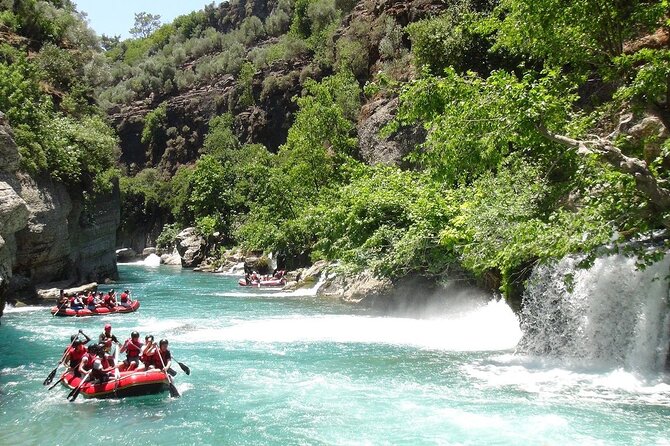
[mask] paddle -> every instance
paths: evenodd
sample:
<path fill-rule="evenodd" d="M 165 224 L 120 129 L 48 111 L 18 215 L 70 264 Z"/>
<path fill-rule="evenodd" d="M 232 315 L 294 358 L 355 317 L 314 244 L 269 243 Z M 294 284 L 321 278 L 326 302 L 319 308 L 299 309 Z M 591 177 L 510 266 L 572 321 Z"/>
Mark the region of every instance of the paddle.
<path fill-rule="evenodd" d="M 55 375 L 59 366 L 61 365 L 69 350 L 77 339 L 78 339 L 79 333 L 77 333 L 77 334 L 72 341 L 70 345 L 65 351 L 58 363 L 56 367 L 51 371 L 47 377 L 43 382 L 43 385 L 48 385 L 52 382 Z"/>
<path fill-rule="evenodd" d="M 52 390 L 54 388 L 64 380 L 65 376 L 65 374 L 63 374 L 57 382 L 56 380 L 56 383 L 48 388 L 48 390 Z"/>
<path fill-rule="evenodd" d="M 173 382 L 172 378 L 169 373 L 165 373 L 169 383 L 170 394 L 172 398 L 178 398 L 181 396 L 180 395 L 176 387 Z M 163 364 L 163 369 L 165 369 L 165 364 L 163 360 L 162 356 L 160 353 L 160 348 L 157 353 L 161 362 L 162 366 Z"/>
<path fill-rule="evenodd" d="M 186 374 L 186 375 L 190 375 L 190 368 L 184 364 L 178 361 L 173 357 L 172 359 L 176 362 L 177 362 L 180 367 Z"/>
<path fill-rule="evenodd" d="M 118 360 L 119 348 L 119 344 L 120 343 L 116 342 L 114 356 L 114 363 L 115 371 L 114 369 L 115 379 L 115 384 L 114 391 L 115 397 L 117 391 L 120 379 L 119 364 Z"/>
<path fill-rule="evenodd" d="M 89 377 L 91 373 L 91 371 L 89 371 L 86 375 L 81 381 L 80 384 L 67 395 L 67 399 L 71 402 L 73 402 L 78 396 L 81 391 L 82 386 L 87 382 Z"/>

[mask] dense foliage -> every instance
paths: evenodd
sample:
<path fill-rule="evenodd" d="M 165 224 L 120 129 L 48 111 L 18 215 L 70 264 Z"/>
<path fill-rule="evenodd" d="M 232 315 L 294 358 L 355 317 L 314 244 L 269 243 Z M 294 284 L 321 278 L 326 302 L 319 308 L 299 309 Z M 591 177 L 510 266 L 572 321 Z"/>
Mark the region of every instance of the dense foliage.
<path fill-rule="evenodd" d="M 98 115 L 93 92 L 106 109 L 142 100 L 154 108 L 145 116 L 141 141 L 149 154 L 147 167 L 121 179 L 124 222 L 128 227 L 145 225 L 157 214 L 168 224 L 157 242 L 166 249 L 180 227 L 195 226 L 203 235 L 254 250 L 278 251 L 288 256 L 336 260 L 346 269 L 368 269 L 395 279 L 411 272 L 437 275 L 455 265 L 479 277 L 494 277 L 505 292 L 535 263 L 577 252 L 593 253 L 597 247 L 670 226 L 670 191 L 665 199 L 670 153 L 667 131 L 670 126 L 670 50 L 668 46 L 668 2 L 657 0 L 463 0 L 448 2 L 404 28 L 400 17 L 379 12 L 368 3 L 349 0 L 279 0 L 263 20 L 238 1 L 210 6 L 161 26 L 153 15 L 138 15 L 133 39 L 94 38 L 68 2 L 16 1 L 0 14 L 1 24 L 18 36 L 40 36 L 18 46 L 0 46 L 0 107 L 13 124 L 26 168 L 48 170 L 61 179 L 101 178 L 114 159 L 114 136 Z M 168 172 L 158 163 L 170 138 L 185 137 L 192 129 L 173 127 L 171 96 L 226 79 L 236 83 L 216 105 L 219 116 L 209 116 L 197 159 Z M 383 131 L 383 136 L 422 126 L 426 139 L 410 151 L 402 166 L 368 166 L 360 161 L 356 126 L 368 117 L 367 101 L 400 99 L 396 115 Z M 285 143 L 274 153 L 240 139 L 239 112 L 249 113 L 283 91 L 300 92 Z M 621 116 L 633 123 L 659 122 L 638 136 L 625 133 L 631 126 L 618 126 Z M 232 24 L 227 14 L 235 12 L 241 20 Z"/>
<path fill-rule="evenodd" d="M 97 73 L 91 62 L 98 56 L 97 39 L 69 1 L 53 1 L 18 0 L 4 3 L 0 9 L 0 25 L 8 39 L 0 41 L 0 110 L 7 116 L 19 148 L 23 168 L 33 173 L 48 171 L 55 178 L 73 186 L 77 185 L 88 190 L 102 191 L 111 188 L 110 175 L 118 157 L 117 138 L 110 126 L 106 123 L 94 101 L 93 90 Z"/>

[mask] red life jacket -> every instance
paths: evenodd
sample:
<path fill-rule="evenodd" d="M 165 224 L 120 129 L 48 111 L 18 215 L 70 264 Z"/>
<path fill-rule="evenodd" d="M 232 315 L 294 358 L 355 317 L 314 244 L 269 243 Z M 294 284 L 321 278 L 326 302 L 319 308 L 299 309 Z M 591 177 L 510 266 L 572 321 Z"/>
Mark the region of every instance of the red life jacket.
<path fill-rule="evenodd" d="M 133 342 L 132 343 L 132 339 L 128 339 L 126 342 L 126 352 L 128 357 L 139 357 L 142 344 L 138 341 L 137 344 Z"/>
<path fill-rule="evenodd" d="M 93 305 L 94 305 L 95 301 L 94 297 L 91 295 L 89 295 L 86 299 L 86 305 L 90 306 Z"/>
<path fill-rule="evenodd" d="M 68 351 L 69 353 L 70 363 L 75 366 L 79 364 L 84 356 L 85 355 L 87 354 L 86 350 L 82 348 L 76 347 L 70 347 Z"/>
<path fill-rule="evenodd" d="M 155 351 L 149 355 L 145 349 L 140 358 L 141 360 L 145 365 L 147 367 L 154 365 L 154 357 Z"/>
<path fill-rule="evenodd" d="M 89 353 L 86 353 L 85 355 L 86 359 L 87 357 L 86 364 L 82 366 L 83 370 L 88 371 L 92 370 L 92 365 L 95 360 L 97 359 L 97 355 Z M 82 363 L 84 361 L 83 357 L 82 359 Z"/>
<path fill-rule="evenodd" d="M 128 298 L 129 296 L 125 292 L 120 295 L 120 302 L 122 303 L 124 303 L 128 302 Z"/>

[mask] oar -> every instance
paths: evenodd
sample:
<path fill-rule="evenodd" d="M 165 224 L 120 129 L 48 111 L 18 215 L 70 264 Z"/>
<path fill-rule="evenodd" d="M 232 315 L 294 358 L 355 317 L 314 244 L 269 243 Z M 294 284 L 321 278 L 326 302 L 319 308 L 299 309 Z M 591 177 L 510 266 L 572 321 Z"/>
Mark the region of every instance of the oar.
<path fill-rule="evenodd" d="M 75 337 L 72 341 L 70 345 L 65 351 L 58 363 L 56 367 L 51 371 L 47 377 L 43 382 L 43 385 L 48 385 L 52 382 L 54 378 L 58 368 L 62 363 L 69 350 L 77 339 L 78 339 L 79 333 L 77 333 Z"/>
<path fill-rule="evenodd" d="M 78 396 L 81 391 L 82 386 L 87 382 L 89 377 L 91 373 L 91 371 L 89 371 L 86 375 L 81 381 L 80 384 L 67 395 L 67 399 L 71 402 L 73 402 Z"/>
<path fill-rule="evenodd" d="M 49 387 L 48 390 L 52 390 L 54 388 L 63 381 L 65 377 L 65 372 L 56 383 Z"/>
<path fill-rule="evenodd" d="M 114 364 L 115 368 L 114 372 L 115 376 L 115 382 L 114 393 L 115 397 L 118 387 L 120 379 L 120 373 L 118 367 L 119 367 L 118 358 L 119 348 L 119 344 L 120 343 L 116 342 L 114 356 Z"/>
<path fill-rule="evenodd" d="M 170 394 L 172 398 L 178 398 L 181 396 L 180 395 L 176 387 L 173 382 L 172 378 L 169 373 L 165 373 L 169 383 Z M 157 353 L 161 362 L 163 366 L 163 369 L 165 369 L 165 364 L 163 360 L 162 356 L 160 353 L 160 347 Z"/>
<path fill-rule="evenodd" d="M 190 375 L 190 368 L 184 364 L 178 361 L 173 357 L 172 359 L 176 362 L 177 362 L 180 367 L 186 374 L 186 375 Z"/>

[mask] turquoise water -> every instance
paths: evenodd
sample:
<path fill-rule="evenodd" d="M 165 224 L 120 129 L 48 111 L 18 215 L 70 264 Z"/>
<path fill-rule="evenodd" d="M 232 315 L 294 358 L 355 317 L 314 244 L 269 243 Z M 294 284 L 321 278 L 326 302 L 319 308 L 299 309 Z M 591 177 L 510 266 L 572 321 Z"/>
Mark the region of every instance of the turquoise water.
<path fill-rule="evenodd" d="M 621 369 L 591 364 L 567 364 L 513 354 L 520 335 L 518 321 L 503 302 L 486 302 L 475 296 L 445 292 L 435 296 L 430 306 L 383 315 L 311 296 L 238 289 L 235 277 L 193 273 L 169 267 L 152 268 L 122 264 L 117 290 L 128 287 L 143 302 L 139 311 L 132 314 L 77 319 L 52 317 L 46 308 L 9 309 L 0 326 L 0 445 L 101 444 L 180 444 L 337 445 L 384 444 L 505 445 L 534 444 L 670 445 L 670 388 L 668 377 L 653 370 L 641 376 Z M 67 391 L 60 386 L 50 391 L 41 384 L 78 328 L 95 337 L 109 321 L 120 340 L 134 330 L 169 339 L 174 357 L 192 368 L 188 377 L 177 367 L 175 382 L 183 397 L 173 400 L 166 394 L 121 400 L 66 400 Z"/>

